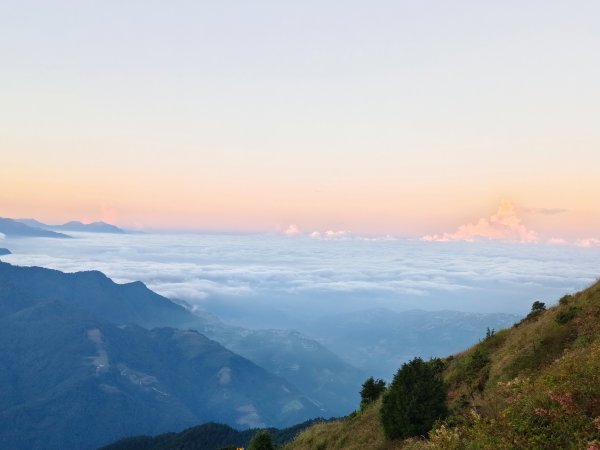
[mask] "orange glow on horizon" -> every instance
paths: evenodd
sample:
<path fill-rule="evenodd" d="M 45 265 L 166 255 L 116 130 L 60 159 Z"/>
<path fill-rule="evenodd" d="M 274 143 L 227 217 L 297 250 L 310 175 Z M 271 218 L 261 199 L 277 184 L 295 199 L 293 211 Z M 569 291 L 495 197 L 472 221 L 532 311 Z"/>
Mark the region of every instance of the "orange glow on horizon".
<path fill-rule="evenodd" d="M 582 196 L 563 191 L 560 198 L 549 191 L 550 199 L 538 195 L 535 189 L 522 189 L 527 195 L 503 196 L 488 188 L 475 193 L 467 186 L 442 187 L 433 185 L 418 186 L 418 196 L 405 186 L 386 183 L 372 186 L 347 184 L 311 189 L 292 183 L 275 186 L 264 180 L 259 182 L 217 183 L 209 187 L 208 183 L 199 183 L 195 189 L 190 181 L 168 177 L 168 182 L 154 183 L 150 180 L 133 184 L 112 178 L 110 186 L 91 180 L 82 187 L 77 179 L 61 181 L 45 179 L 27 182 L 8 177 L 0 182 L 1 216 L 21 218 L 32 217 L 50 223 L 61 223 L 71 220 L 90 222 L 99 220 L 125 227 L 142 229 L 225 230 L 281 232 L 292 223 L 305 233 L 327 230 L 349 230 L 361 234 L 418 236 L 449 231 L 461 225 L 492 214 L 501 198 L 512 198 L 517 208 L 543 207 L 550 208 L 557 204 L 564 211 L 554 214 L 536 214 L 520 211 L 523 221 L 529 227 L 548 237 L 591 237 L 600 226 L 600 215 L 594 207 L 592 195 Z"/>

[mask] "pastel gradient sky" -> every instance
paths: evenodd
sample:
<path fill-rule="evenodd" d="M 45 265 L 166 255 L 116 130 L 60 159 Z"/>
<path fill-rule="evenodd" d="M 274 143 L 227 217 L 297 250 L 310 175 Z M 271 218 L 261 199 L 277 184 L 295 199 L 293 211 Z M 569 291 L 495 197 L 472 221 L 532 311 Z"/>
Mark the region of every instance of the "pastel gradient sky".
<path fill-rule="evenodd" d="M 436 240 L 512 235 L 518 241 L 600 238 L 600 1 L 403 1 L 399 0 L 207 1 L 0 1 L 0 217 L 34 217 L 49 222 L 103 219 L 125 227 L 257 231 L 302 231 L 351 230 L 355 233 L 426 237 Z"/>

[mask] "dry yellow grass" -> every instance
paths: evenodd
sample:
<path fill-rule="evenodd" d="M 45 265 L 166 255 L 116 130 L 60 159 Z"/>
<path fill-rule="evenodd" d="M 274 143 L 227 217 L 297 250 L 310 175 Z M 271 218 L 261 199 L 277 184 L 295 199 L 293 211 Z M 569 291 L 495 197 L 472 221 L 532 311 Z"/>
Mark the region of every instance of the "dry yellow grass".
<path fill-rule="evenodd" d="M 318 424 L 304 431 L 291 443 L 284 447 L 284 450 L 361 450 L 367 449 L 378 450 L 392 450 L 402 448 L 402 442 L 387 441 L 384 436 L 383 429 L 379 417 L 379 409 L 382 401 L 378 401 L 353 417 L 334 422 Z"/>

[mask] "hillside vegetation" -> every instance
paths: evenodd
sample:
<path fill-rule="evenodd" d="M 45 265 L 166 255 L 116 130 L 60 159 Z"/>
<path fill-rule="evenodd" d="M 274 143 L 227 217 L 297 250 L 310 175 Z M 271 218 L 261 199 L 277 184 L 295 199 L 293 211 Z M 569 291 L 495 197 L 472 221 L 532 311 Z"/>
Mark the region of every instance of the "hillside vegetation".
<path fill-rule="evenodd" d="M 190 428 L 177 433 L 172 432 L 154 436 L 141 436 L 126 438 L 98 450 L 211 450 L 247 448 L 256 434 L 260 431 L 268 433 L 275 445 L 281 445 L 290 441 L 300 432 L 315 423 L 324 421 L 324 419 L 314 419 L 291 427 L 283 429 L 270 428 L 261 430 L 255 429 L 238 430 L 223 424 L 209 423 Z"/>
<path fill-rule="evenodd" d="M 338 422 L 315 425 L 301 433 L 285 450 L 374 449 L 574 449 L 600 450 L 600 282 L 579 293 L 562 297 L 557 306 L 547 309 L 537 301 L 529 315 L 511 328 L 496 332 L 490 330 L 480 343 L 461 353 L 444 359 L 443 377 L 448 391 L 449 416 L 443 421 L 439 421 L 427 435 L 403 440 L 386 440 L 380 418 L 381 400 Z"/>

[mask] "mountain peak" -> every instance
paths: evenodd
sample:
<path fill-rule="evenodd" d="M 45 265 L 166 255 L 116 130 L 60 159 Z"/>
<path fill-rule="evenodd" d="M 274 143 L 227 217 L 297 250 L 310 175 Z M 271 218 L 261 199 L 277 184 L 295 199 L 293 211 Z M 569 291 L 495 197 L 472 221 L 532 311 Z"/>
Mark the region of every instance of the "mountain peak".
<path fill-rule="evenodd" d="M 40 228 L 33 226 L 8 218 L 0 218 L 0 233 L 1 233 L 8 237 L 39 237 L 62 238 L 71 238 L 68 235 L 58 232 Z"/>
<path fill-rule="evenodd" d="M 89 223 L 84 223 L 80 221 L 74 220 L 58 226 L 54 226 L 51 228 L 69 231 L 96 232 L 103 233 L 124 233 L 124 230 L 114 225 L 101 221 L 97 221 Z"/>

